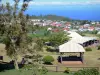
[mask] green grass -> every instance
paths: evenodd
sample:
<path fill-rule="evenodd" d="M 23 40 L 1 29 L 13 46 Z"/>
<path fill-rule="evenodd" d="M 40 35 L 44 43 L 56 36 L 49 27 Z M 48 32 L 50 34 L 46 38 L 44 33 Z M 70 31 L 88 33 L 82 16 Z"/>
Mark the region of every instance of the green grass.
<path fill-rule="evenodd" d="M 74 75 L 72 74 L 68 74 L 60 72 L 48 72 L 47 75 Z"/>
<path fill-rule="evenodd" d="M 37 30 L 35 34 L 29 33 L 29 36 L 32 37 L 44 37 L 44 36 L 49 34 L 50 33 L 46 30 L 42 30 L 42 29 L 38 31 Z"/>
<path fill-rule="evenodd" d="M 26 70 L 28 71 L 24 70 L 18 70 L 20 71 L 14 70 L 5 70 L 7 71 L 0 72 L 0 75 L 32 75 L 32 72 L 34 71 L 30 70 Z M 71 74 L 67 74 L 60 72 L 48 72 L 47 75 L 73 75 Z"/>

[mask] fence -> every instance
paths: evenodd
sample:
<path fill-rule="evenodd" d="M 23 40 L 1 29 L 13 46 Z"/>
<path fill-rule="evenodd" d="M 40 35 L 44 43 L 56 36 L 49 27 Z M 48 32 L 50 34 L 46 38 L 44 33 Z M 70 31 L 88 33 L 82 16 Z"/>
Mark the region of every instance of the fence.
<path fill-rule="evenodd" d="M 89 69 L 94 68 L 98 70 L 99 72 L 99 67 L 73 67 L 61 66 L 55 66 L 53 65 L 49 66 L 45 65 L 43 66 L 49 70 L 47 71 L 60 72 L 64 72 L 66 69 L 67 68 L 72 72 L 73 72 L 84 69 Z"/>

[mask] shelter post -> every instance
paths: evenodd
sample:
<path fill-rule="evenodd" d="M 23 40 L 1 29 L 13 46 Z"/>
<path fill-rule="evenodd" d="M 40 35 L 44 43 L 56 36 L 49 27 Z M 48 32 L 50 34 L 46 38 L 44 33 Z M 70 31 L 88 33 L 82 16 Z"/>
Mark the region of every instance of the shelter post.
<path fill-rule="evenodd" d="M 62 53 L 60 53 L 60 58 L 62 64 Z"/>
<path fill-rule="evenodd" d="M 81 53 L 82 64 L 83 63 L 84 65 L 84 53 Z"/>

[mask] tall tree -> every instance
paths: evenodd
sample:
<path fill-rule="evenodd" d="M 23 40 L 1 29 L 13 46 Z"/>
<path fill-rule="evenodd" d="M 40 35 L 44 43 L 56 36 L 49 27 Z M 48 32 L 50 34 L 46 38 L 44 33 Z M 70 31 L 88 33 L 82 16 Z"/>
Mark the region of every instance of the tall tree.
<path fill-rule="evenodd" d="M 11 7 L 9 3 L 8 3 L 5 5 L 2 4 L 2 6 L 0 6 L 0 34 L 5 37 L 4 39 L 4 43 L 6 46 L 7 53 L 10 57 L 11 56 L 14 61 L 15 68 L 18 70 L 19 69 L 18 62 L 17 63 L 18 58 L 17 56 L 29 49 L 28 45 L 31 44 L 31 40 L 32 41 L 28 36 L 28 32 L 27 34 L 28 30 L 28 25 L 27 21 L 28 23 L 28 18 L 24 15 L 24 11 L 27 9 L 28 5 L 28 4 L 30 0 L 23 0 L 23 3 L 21 9 L 18 9 L 18 4 L 20 0 L 14 0 L 15 4 L 14 3 L 14 7 Z"/>

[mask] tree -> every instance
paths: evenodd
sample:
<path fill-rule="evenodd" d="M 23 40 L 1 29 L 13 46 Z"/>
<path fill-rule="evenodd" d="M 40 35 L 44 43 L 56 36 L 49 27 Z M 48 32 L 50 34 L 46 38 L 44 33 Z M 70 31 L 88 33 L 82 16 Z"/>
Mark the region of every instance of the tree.
<path fill-rule="evenodd" d="M 48 38 L 48 41 L 55 47 L 56 47 L 64 43 L 65 41 L 66 43 L 69 39 L 69 38 L 66 33 L 62 32 L 58 32 L 60 33 L 57 32 L 56 33 L 52 33 Z"/>
<path fill-rule="evenodd" d="M 18 4 L 20 0 L 14 0 L 15 4 L 14 3 L 14 7 L 11 7 L 9 3 L 6 3 L 6 6 L 2 4 L 2 6 L 0 8 L 0 34 L 5 37 L 3 41 L 4 41 L 4 43 L 6 46 L 7 53 L 14 61 L 15 68 L 18 70 L 19 68 L 17 60 L 18 60 L 17 56 L 26 51 L 27 49 L 28 51 L 28 45 L 30 45 L 32 41 L 32 39 L 29 39 L 27 32 L 28 32 L 28 26 L 27 21 L 28 23 L 28 18 L 24 15 L 24 11 L 27 9 L 28 5 L 28 4 L 30 0 L 24 0 L 22 5 L 21 9 L 18 10 Z"/>

